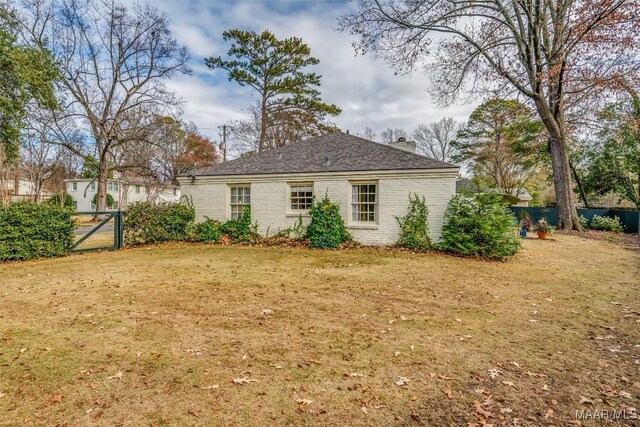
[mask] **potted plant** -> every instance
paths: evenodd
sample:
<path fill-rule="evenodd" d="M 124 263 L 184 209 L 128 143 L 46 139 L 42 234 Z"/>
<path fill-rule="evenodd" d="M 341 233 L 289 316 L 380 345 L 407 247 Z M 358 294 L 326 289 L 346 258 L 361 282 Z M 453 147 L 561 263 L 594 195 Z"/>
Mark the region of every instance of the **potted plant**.
<path fill-rule="evenodd" d="M 553 230 L 552 226 L 543 218 L 541 218 L 537 223 L 535 227 L 539 239 L 546 239 L 552 234 Z"/>
<path fill-rule="evenodd" d="M 522 238 L 526 238 L 527 236 L 527 231 L 532 227 L 532 223 L 531 219 L 526 211 L 522 210 L 521 212 L 520 210 L 520 224 L 519 222 L 520 230 L 520 237 Z"/>

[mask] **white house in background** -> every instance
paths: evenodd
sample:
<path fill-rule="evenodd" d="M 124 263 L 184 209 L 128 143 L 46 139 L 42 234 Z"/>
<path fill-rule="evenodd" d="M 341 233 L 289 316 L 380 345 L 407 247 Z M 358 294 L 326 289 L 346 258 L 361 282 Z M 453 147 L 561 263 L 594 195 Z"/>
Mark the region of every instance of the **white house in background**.
<path fill-rule="evenodd" d="M 115 178 L 109 180 L 107 184 L 107 192 L 113 197 L 114 203 L 112 207 L 106 210 L 125 210 L 128 204 L 136 202 L 145 202 L 147 201 L 156 203 L 165 202 L 176 202 L 180 200 L 180 187 L 173 185 L 162 185 L 146 182 L 141 178 Z M 93 202 L 97 189 L 97 180 L 88 178 L 83 178 L 79 179 L 65 179 L 66 191 L 72 197 L 77 211 L 93 211 L 97 209 Z"/>
<path fill-rule="evenodd" d="M 192 200 L 198 221 L 208 217 L 222 221 L 239 217 L 245 206 L 250 206 L 253 221 L 257 221 L 260 234 L 273 233 L 293 225 L 300 215 L 308 222 L 308 211 L 314 197 L 323 198 L 325 194 L 335 203 L 339 204 L 342 216 L 354 239 L 365 244 L 384 245 L 394 244 L 398 240 L 400 230 L 396 218 L 407 214 L 410 193 L 424 196 L 429 210 L 429 224 L 432 237 L 439 238 L 447 205 L 455 193 L 459 167 L 415 154 L 415 143 L 402 140 L 388 146 L 340 132 L 325 135 L 198 170 L 178 177 L 183 195 Z"/>
<path fill-rule="evenodd" d="M 19 179 L 14 178 L 8 179 L 2 181 L 2 186 L 0 186 L 0 191 L 2 191 L 10 197 L 11 201 L 17 202 L 25 200 L 34 201 L 36 198 L 36 183 L 29 179 L 25 178 L 17 178 Z M 43 188 L 40 191 L 40 200 L 45 200 L 51 197 L 52 193 Z"/>

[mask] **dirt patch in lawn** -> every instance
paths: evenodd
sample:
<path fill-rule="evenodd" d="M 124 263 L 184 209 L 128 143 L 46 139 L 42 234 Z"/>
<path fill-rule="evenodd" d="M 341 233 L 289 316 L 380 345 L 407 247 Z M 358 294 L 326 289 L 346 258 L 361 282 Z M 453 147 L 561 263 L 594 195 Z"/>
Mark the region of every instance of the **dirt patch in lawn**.
<path fill-rule="evenodd" d="M 508 262 L 486 262 L 435 254 L 413 254 L 391 250 L 354 249 L 343 251 L 212 246 L 179 244 L 0 265 L 0 425 L 90 425 L 94 426 L 253 425 L 482 425 L 551 425 L 568 425 L 576 420 L 576 410 L 618 410 L 640 407 L 640 315 L 639 292 L 640 255 L 610 242 L 557 234 L 552 241 L 525 240 L 524 250 Z"/>

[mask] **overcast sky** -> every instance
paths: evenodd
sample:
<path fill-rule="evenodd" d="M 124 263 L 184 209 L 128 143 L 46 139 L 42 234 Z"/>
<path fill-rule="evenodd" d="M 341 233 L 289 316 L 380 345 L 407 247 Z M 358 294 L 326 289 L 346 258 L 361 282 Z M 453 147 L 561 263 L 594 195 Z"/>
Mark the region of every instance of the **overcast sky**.
<path fill-rule="evenodd" d="M 227 80 L 226 71 L 210 71 L 204 64 L 204 57 L 225 56 L 229 45 L 222 40 L 222 31 L 233 28 L 260 32 L 268 28 L 279 38 L 297 36 L 310 46 L 312 53 L 321 63 L 312 70 L 322 75 L 322 100 L 338 105 L 344 111 L 333 121 L 344 131 L 354 132 L 369 126 L 379 133 L 386 128 L 401 128 L 410 133 L 419 124 L 438 120 L 446 116 L 465 122 L 475 105 L 457 105 L 442 109 L 434 104 L 427 93 L 428 77 L 418 71 L 410 77 L 397 77 L 388 65 L 370 55 L 356 57 L 349 34 L 336 31 L 337 17 L 354 5 L 344 0 L 160 0 L 153 2 L 169 16 L 176 38 L 190 49 L 193 75 L 174 78 L 169 84 L 184 100 L 184 119 L 195 123 L 203 133 L 218 141 L 219 126 L 230 120 L 245 117 L 247 108 L 252 102 L 252 90 Z"/>

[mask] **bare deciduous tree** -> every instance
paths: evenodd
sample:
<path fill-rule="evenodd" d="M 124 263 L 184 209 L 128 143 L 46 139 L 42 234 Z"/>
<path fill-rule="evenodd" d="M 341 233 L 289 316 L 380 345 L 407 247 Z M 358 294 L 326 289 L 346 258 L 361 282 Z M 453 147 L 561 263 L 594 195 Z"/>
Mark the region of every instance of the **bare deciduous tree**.
<path fill-rule="evenodd" d="M 382 142 L 387 144 L 398 141 L 399 138 L 407 138 L 408 134 L 402 129 L 397 128 L 393 129 L 388 127 L 386 130 L 382 131 L 380 137 Z"/>
<path fill-rule="evenodd" d="M 70 101 L 67 111 L 84 124 L 95 146 L 98 174 L 97 183 L 97 210 L 104 210 L 106 206 L 107 182 L 110 165 L 120 149 L 129 142 L 139 140 L 140 128 L 132 129 L 133 117 L 142 110 L 159 114 L 170 110 L 180 103 L 175 95 L 167 89 L 164 82 L 177 73 L 190 73 L 187 66 L 188 54 L 186 47 L 179 45 L 172 36 L 166 16 L 150 5 L 138 5 L 129 7 L 117 2 L 34 0 L 26 6 L 28 17 L 24 22 L 34 38 L 49 48 L 57 61 L 62 79 L 63 91 Z"/>
<path fill-rule="evenodd" d="M 461 124 L 457 123 L 454 119 L 446 117 L 437 122 L 432 122 L 428 124 L 420 124 L 414 131 L 412 136 L 416 143 L 418 152 L 434 159 L 446 162 L 452 162 L 456 152 L 454 142 L 456 138 L 458 131 L 462 128 Z"/>
<path fill-rule="evenodd" d="M 568 152 L 566 118 L 572 107 L 607 90 L 621 88 L 628 79 L 637 78 L 640 64 L 637 60 L 640 49 L 640 3 L 636 0 L 547 0 L 543 1 L 473 0 L 358 0 L 359 7 L 341 18 L 340 27 L 360 37 L 357 46 L 363 51 L 373 51 L 384 58 L 400 72 L 406 72 L 418 65 L 426 65 L 433 79 L 433 94 L 441 104 L 449 104 L 466 94 L 472 97 L 492 91 L 521 94 L 533 105 L 547 129 L 559 215 L 559 228 L 581 228 L 574 203 Z"/>
<path fill-rule="evenodd" d="M 374 141 L 376 138 L 376 134 L 375 130 L 368 126 L 367 125 L 364 129 L 355 131 L 354 135 L 361 137 L 368 140 Z"/>

